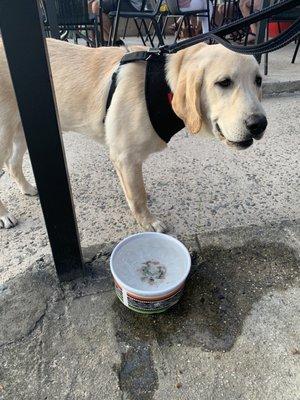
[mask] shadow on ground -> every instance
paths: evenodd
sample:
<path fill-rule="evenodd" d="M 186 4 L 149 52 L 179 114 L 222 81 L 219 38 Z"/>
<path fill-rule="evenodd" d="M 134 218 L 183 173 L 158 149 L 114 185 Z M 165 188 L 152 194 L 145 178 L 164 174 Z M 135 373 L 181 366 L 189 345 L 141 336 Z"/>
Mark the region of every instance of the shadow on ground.
<path fill-rule="evenodd" d="M 229 248 L 219 246 L 203 246 L 192 238 L 184 238 L 192 254 L 193 265 L 183 298 L 178 304 L 166 313 L 153 316 L 142 316 L 126 309 L 115 297 L 108 262 L 112 244 L 89 249 L 85 278 L 60 286 L 47 263 L 42 260 L 29 271 L 7 283 L 0 294 L 1 308 L 1 348 L 3 363 L 1 381 L 9 399 L 30 398 L 36 393 L 43 394 L 45 400 L 51 391 L 53 399 L 81 399 L 77 391 L 80 386 L 89 391 L 89 398 L 94 398 L 92 385 L 101 380 L 101 390 L 105 390 L 105 383 L 111 388 L 111 380 L 116 381 L 115 396 L 132 400 L 152 400 L 159 385 L 159 380 L 154 361 L 153 345 L 163 349 L 178 345 L 201 349 L 209 352 L 230 351 L 242 330 L 244 321 L 251 311 L 253 305 L 266 293 L 285 290 L 295 284 L 299 274 L 296 252 L 284 243 L 246 240 L 243 245 Z M 26 379 L 23 359 L 17 358 L 21 351 L 26 360 L 37 364 L 33 382 L 34 388 L 25 388 L 23 392 L 16 390 L 16 386 L 21 379 Z M 103 362 L 107 363 L 110 378 L 101 377 Z M 56 369 L 50 365 L 54 358 Z"/>
<path fill-rule="evenodd" d="M 258 301 L 263 295 L 272 290 L 283 290 L 289 287 L 299 273 L 296 257 L 294 251 L 282 244 L 274 243 L 269 244 L 253 243 L 247 243 L 245 246 L 231 249 L 226 249 L 219 247 L 204 248 L 200 255 L 194 254 L 193 270 L 188 281 L 186 291 L 181 301 L 175 307 L 164 314 L 148 317 L 137 315 L 129 311 L 117 302 L 114 303 L 116 338 L 123 348 L 129 347 L 128 351 L 122 354 L 122 362 L 119 372 L 120 388 L 131 394 L 130 398 L 136 400 L 149 400 L 157 387 L 157 381 L 151 355 L 151 342 L 155 340 L 162 346 L 182 345 L 201 348 L 208 351 L 229 351 L 243 327 L 243 321 L 251 310 L 253 303 Z M 144 393 L 145 387 L 148 388 L 149 394 Z"/>

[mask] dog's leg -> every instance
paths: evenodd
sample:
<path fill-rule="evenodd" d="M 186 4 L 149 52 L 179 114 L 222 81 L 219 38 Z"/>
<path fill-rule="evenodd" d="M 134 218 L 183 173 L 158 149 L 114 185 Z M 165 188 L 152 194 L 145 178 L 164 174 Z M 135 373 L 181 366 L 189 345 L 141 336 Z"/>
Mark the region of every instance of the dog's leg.
<path fill-rule="evenodd" d="M 17 226 L 17 220 L 12 214 L 8 212 L 4 205 L 0 199 L 0 229 L 2 228 L 6 228 L 6 229 L 14 227 L 16 224 Z"/>
<path fill-rule="evenodd" d="M 147 206 L 147 198 L 142 173 L 142 163 L 133 163 L 129 161 L 119 161 L 114 160 L 113 162 L 120 180 L 123 189 L 129 206 L 137 222 L 147 231 L 152 231 L 163 232 L 167 229 L 163 223 L 152 216 Z"/>
<path fill-rule="evenodd" d="M 11 153 L 12 147 L 12 141 L 11 136 L 9 134 L 9 132 L 2 127 L 2 129 L 0 125 L 0 170 L 1 170 L 5 162 L 9 157 Z M 17 223 L 17 221 L 12 214 L 10 214 L 0 199 L 0 229 L 3 228 L 10 228 L 14 227 Z"/>
<path fill-rule="evenodd" d="M 27 148 L 25 138 L 23 132 L 21 132 L 14 135 L 13 148 L 12 153 L 6 164 L 11 177 L 12 177 L 17 184 L 20 190 L 23 194 L 33 196 L 37 195 L 37 189 L 28 182 L 24 176 L 22 166 L 23 162 L 23 158 Z"/>

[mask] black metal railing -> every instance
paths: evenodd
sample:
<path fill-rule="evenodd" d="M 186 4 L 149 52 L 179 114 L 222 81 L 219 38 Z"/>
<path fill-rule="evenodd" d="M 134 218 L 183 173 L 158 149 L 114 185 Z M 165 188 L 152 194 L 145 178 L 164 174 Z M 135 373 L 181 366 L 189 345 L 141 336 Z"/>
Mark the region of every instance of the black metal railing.
<path fill-rule="evenodd" d="M 15 92 L 37 186 L 46 226 L 54 260 L 58 275 L 61 280 L 67 280 L 72 279 L 82 273 L 82 261 L 80 245 L 75 216 L 64 151 L 56 109 L 56 105 L 52 81 L 49 71 L 49 61 L 42 30 L 37 0 L 21 0 L 16 8 L 16 3 L 9 0 L 0 0 L 0 26 L 8 63 Z"/>

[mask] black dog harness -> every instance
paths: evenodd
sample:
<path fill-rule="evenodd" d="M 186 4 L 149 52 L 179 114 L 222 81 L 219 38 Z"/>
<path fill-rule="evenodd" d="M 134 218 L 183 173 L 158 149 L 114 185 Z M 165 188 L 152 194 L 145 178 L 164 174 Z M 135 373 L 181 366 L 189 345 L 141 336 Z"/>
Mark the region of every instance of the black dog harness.
<path fill-rule="evenodd" d="M 148 113 L 150 120 L 155 131 L 164 142 L 168 143 L 173 136 L 182 129 L 184 128 L 184 123 L 175 113 L 172 108 L 172 94 L 166 79 L 165 67 L 166 59 L 166 55 L 155 52 L 134 52 L 125 54 L 121 60 L 119 66 L 112 76 L 111 84 L 106 106 L 106 113 L 110 106 L 114 93 L 117 88 L 117 82 L 118 74 L 122 65 L 132 62 L 138 61 L 142 61 L 146 62 L 145 91 L 145 96 Z"/>

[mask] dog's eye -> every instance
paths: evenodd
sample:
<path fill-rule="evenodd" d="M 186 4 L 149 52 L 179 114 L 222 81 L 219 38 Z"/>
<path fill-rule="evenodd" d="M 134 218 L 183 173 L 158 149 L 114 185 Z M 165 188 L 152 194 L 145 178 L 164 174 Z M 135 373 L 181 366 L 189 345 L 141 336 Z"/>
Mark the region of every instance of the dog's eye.
<path fill-rule="evenodd" d="M 233 82 L 232 81 L 230 78 L 225 78 L 227 79 L 224 79 L 220 81 L 216 82 L 217 85 L 225 88 L 226 87 L 227 87 L 231 86 Z"/>
<path fill-rule="evenodd" d="M 262 84 L 262 78 L 259 76 L 257 76 L 255 80 L 256 85 L 260 87 Z"/>

